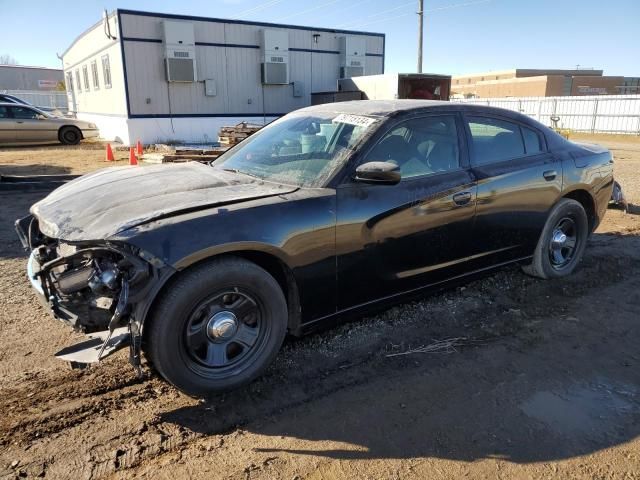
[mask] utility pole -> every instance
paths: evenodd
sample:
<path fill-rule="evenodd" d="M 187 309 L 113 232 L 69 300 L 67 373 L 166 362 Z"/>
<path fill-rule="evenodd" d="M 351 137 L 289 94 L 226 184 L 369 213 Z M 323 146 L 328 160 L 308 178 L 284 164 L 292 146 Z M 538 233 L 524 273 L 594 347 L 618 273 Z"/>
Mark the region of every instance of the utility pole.
<path fill-rule="evenodd" d="M 418 13 L 417 11 L 418 19 L 418 50 L 417 69 L 417 73 L 422 73 L 423 47 L 423 24 L 424 4 L 424 0 L 418 0 Z"/>

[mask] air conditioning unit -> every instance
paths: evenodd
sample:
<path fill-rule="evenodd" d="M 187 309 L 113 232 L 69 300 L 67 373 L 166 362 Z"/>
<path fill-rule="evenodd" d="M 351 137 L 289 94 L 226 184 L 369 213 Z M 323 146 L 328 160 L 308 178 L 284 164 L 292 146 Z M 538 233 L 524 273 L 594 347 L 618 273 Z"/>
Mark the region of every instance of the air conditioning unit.
<path fill-rule="evenodd" d="M 289 40 L 287 31 L 277 30 L 261 30 L 260 35 L 261 55 L 262 59 L 261 66 L 261 75 L 263 84 L 267 84 L 280 85 L 289 84 Z"/>
<path fill-rule="evenodd" d="M 189 22 L 175 21 L 162 21 L 163 33 L 165 64 L 166 74 L 168 82 L 187 82 L 191 83 L 197 81 L 197 76 L 195 52 L 195 40 L 193 24 Z"/>
<path fill-rule="evenodd" d="M 344 36 L 339 38 L 340 60 L 340 74 L 341 78 L 348 78 L 365 75 L 366 49 L 366 38 L 361 36 Z"/>

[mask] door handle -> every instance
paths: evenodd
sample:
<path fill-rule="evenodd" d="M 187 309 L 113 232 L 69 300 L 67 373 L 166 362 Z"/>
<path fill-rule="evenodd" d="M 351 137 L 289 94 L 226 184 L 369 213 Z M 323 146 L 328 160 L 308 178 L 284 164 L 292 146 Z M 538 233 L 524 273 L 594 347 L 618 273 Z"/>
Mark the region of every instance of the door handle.
<path fill-rule="evenodd" d="M 545 180 L 550 181 L 556 178 L 557 174 L 558 173 L 554 170 L 551 170 L 543 172 L 543 176 Z"/>
<path fill-rule="evenodd" d="M 20 120 L 16 120 L 16 123 L 20 123 L 21 124 L 25 122 L 21 120 Z"/>
<path fill-rule="evenodd" d="M 469 192 L 459 192 L 461 193 L 454 194 L 452 198 L 455 204 L 460 205 L 460 206 L 465 205 L 469 203 L 471 199 L 471 193 Z"/>

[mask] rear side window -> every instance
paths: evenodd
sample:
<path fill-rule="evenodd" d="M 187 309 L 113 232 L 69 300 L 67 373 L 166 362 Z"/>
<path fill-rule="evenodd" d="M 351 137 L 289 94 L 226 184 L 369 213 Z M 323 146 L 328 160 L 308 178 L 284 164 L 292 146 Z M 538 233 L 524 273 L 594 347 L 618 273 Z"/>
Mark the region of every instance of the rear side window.
<path fill-rule="evenodd" d="M 483 165 L 502 161 L 523 156 L 525 155 L 525 148 L 519 124 L 493 118 L 468 116 L 467 119 L 471 135 L 473 151 L 473 162 L 477 165 Z"/>
<path fill-rule="evenodd" d="M 8 108 L 4 106 L 0 106 L 0 119 L 3 118 L 8 118 L 9 116 L 8 112 Z"/>
<path fill-rule="evenodd" d="M 525 127 L 521 127 L 525 146 L 526 154 L 529 155 L 535 154 L 543 152 L 542 146 L 541 144 L 539 135 L 533 130 L 529 128 Z"/>

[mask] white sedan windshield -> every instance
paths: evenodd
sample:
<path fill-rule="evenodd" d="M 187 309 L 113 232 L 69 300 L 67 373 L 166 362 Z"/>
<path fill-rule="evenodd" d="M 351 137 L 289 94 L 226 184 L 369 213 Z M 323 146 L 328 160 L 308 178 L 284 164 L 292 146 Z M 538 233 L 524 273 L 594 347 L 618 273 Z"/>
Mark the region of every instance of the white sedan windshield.
<path fill-rule="evenodd" d="M 321 112 L 310 114 L 301 112 L 288 115 L 264 128 L 239 145 L 223 155 L 212 164 L 214 168 L 235 171 L 270 181 L 309 187 L 323 186 L 370 130 L 374 129 L 378 122 L 378 118 L 334 112 Z"/>

